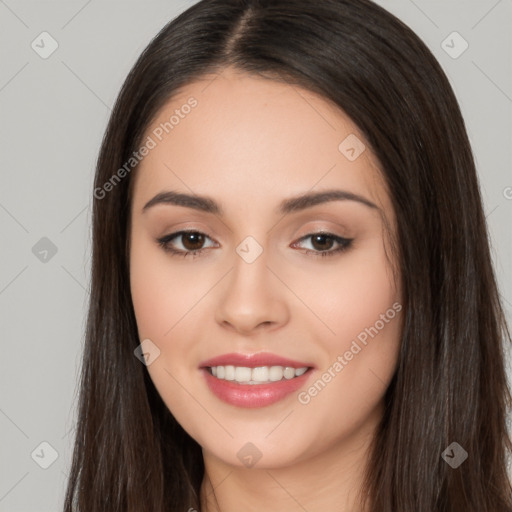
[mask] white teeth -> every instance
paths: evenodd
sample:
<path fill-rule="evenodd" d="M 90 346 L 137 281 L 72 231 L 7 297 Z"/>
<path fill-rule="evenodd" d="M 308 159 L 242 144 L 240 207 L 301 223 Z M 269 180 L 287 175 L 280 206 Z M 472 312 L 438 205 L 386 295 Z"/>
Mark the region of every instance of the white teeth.
<path fill-rule="evenodd" d="M 277 366 L 267 366 L 251 368 L 247 367 L 236 367 L 231 365 L 211 367 L 211 372 L 213 376 L 219 379 L 233 381 L 244 384 L 259 384 L 279 381 L 284 379 L 288 380 L 303 375 L 308 369 L 308 367 L 297 368 Z"/>
<path fill-rule="evenodd" d="M 252 372 L 250 368 L 246 367 L 237 367 L 235 371 L 235 380 L 238 382 L 248 382 L 251 380 Z"/>
<path fill-rule="evenodd" d="M 283 372 L 283 374 L 286 379 L 290 379 L 295 377 L 295 372 L 294 368 L 288 367 L 286 367 Z"/>
<path fill-rule="evenodd" d="M 253 381 L 264 382 L 268 381 L 269 377 L 269 368 L 267 367 L 257 367 L 252 369 L 252 379 Z"/>
<path fill-rule="evenodd" d="M 235 367 L 233 366 L 225 366 L 225 380 L 229 380 L 230 381 L 235 380 Z"/>
<path fill-rule="evenodd" d="M 283 376 L 283 368 L 280 366 L 274 366 L 270 367 L 269 375 L 269 379 L 274 382 L 277 381 L 282 380 Z"/>

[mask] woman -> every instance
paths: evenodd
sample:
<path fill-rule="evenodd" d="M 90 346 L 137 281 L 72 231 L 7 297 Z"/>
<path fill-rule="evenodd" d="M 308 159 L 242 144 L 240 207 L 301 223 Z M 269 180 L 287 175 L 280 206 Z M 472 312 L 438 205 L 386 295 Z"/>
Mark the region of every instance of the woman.
<path fill-rule="evenodd" d="M 401 21 L 368 0 L 202 0 L 169 23 L 146 48 L 128 76 L 112 114 L 98 160 L 94 193 L 92 286 L 83 365 L 77 435 L 65 511 L 183 511 L 286 510 L 512 512 L 512 500 L 505 460 L 511 449 L 504 418 L 512 402 L 505 374 L 502 341 L 510 341 L 491 263 L 484 215 L 473 157 L 458 104 L 446 76 L 426 46 Z"/>

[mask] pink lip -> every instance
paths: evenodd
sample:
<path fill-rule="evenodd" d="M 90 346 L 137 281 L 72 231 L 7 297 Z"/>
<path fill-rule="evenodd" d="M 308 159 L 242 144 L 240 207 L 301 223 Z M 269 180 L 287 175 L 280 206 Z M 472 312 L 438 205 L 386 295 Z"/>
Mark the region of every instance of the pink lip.
<path fill-rule="evenodd" d="M 253 408 L 268 406 L 281 400 L 303 386 L 312 373 L 313 365 L 296 361 L 269 353 L 243 354 L 232 353 L 219 356 L 205 361 L 200 365 L 200 369 L 211 392 L 224 402 L 240 407 Z M 284 379 L 280 381 L 262 384 L 242 384 L 232 381 L 218 379 L 211 374 L 208 369 L 213 366 L 227 366 L 225 365 L 242 366 L 252 368 L 260 366 L 278 366 L 298 368 L 309 367 L 303 375 L 288 380 Z"/>
<path fill-rule="evenodd" d="M 217 378 L 210 374 L 206 367 L 200 370 L 203 374 L 210 391 L 223 401 L 232 405 L 240 407 L 254 408 L 267 406 L 279 401 L 303 386 L 312 373 L 311 369 L 307 371 L 302 375 L 289 380 L 284 379 L 280 381 L 264 384 L 240 384 L 234 381 L 229 381 Z"/>
<path fill-rule="evenodd" d="M 252 354 L 246 354 L 232 353 L 226 354 L 206 360 L 200 364 L 200 368 L 203 368 L 215 366 L 224 366 L 228 365 L 249 367 L 251 368 L 265 366 L 278 366 L 298 368 L 307 367 L 313 367 L 313 364 L 301 362 L 278 356 L 274 354 L 265 352 L 260 353 Z"/>

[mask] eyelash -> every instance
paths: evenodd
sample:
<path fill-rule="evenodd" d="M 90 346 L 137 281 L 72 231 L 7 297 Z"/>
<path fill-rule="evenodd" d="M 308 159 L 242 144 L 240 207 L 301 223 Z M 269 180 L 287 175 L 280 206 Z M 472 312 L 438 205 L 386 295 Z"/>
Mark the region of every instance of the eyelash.
<path fill-rule="evenodd" d="M 324 257 L 342 253 L 348 249 L 351 246 L 353 239 L 349 239 L 338 236 L 328 232 L 321 231 L 319 232 L 311 233 L 300 238 L 298 242 L 302 241 L 314 236 L 321 235 L 332 239 L 341 246 L 334 250 L 318 251 L 306 249 L 306 254 L 312 254 L 315 256 Z M 204 235 L 209 238 L 206 234 L 196 230 L 183 230 L 165 236 L 157 240 L 159 246 L 162 247 L 165 252 L 171 253 L 171 255 L 184 257 L 191 256 L 193 257 L 203 252 L 205 248 L 192 251 L 175 250 L 170 244 L 171 240 L 185 234 L 197 234 Z"/>

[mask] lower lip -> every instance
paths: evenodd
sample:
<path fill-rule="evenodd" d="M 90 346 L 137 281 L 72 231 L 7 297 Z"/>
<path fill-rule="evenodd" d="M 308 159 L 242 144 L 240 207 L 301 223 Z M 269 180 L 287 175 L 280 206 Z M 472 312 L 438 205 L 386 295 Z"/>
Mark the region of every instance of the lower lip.
<path fill-rule="evenodd" d="M 215 378 L 206 368 L 202 368 L 208 387 L 218 398 L 225 402 L 238 407 L 253 408 L 268 406 L 281 400 L 298 389 L 305 384 L 311 373 L 311 368 L 300 376 L 292 378 L 264 384 L 241 384 L 234 381 L 229 381 Z"/>

